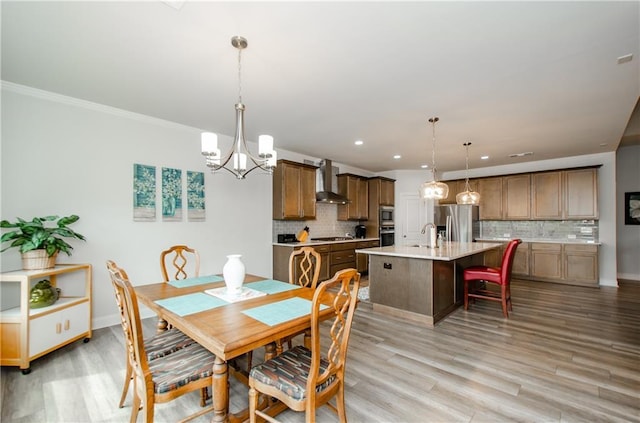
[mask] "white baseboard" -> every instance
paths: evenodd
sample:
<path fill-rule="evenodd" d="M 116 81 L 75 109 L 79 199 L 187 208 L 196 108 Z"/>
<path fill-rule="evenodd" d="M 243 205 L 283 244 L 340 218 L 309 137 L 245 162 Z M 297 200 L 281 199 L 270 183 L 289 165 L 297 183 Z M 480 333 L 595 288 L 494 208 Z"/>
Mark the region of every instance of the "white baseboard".
<path fill-rule="evenodd" d="M 640 274 L 620 273 L 618 273 L 617 276 L 618 279 L 622 279 L 636 281 L 640 282 Z"/>

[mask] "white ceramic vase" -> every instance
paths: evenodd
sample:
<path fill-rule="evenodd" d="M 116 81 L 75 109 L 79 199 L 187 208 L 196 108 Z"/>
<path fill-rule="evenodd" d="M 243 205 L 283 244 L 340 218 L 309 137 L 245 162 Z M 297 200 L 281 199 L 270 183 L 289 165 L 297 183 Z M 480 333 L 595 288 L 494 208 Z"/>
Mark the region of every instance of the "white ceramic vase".
<path fill-rule="evenodd" d="M 227 261 L 223 267 L 223 277 L 229 294 L 239 294 L 242 290 L 242 286 L 245 276 L 245 267 L 241 259 L 242 256 L 239 254 L 227 255 Z"/>

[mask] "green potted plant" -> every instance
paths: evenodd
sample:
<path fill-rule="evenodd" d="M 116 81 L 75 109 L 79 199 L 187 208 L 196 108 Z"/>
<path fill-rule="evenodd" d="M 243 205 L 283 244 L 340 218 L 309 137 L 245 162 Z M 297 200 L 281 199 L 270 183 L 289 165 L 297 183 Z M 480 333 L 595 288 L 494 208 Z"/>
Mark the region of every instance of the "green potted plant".
<path fill-rule="evenodd" d="M 35 217 L 30 222 L 17 217 L 16 223 L 5 220 L 0 221 L 0 228 L 17 228 L 1 235 L 0 242 L 12 242 L 0 252 L 3 252 L 10 248 L 17 247 L 22 255 L 22 267 L 26 270 L 44 269 L 54 267 L 57 255 L 61 251 L 71 256 L 72 246 L 62 238 L 74 238 L 85 240 L 84 236 L 67 227 L 80 219 L 75 215 L 64 217 L 55 216 Z M 47 222 L 54 222 L 54 225 L 46 225 Z"/>

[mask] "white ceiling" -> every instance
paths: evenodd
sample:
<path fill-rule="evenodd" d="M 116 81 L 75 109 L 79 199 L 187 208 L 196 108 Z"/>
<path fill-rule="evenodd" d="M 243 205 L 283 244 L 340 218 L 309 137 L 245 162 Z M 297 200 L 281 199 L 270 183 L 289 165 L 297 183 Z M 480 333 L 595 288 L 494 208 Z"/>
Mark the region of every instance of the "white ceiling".
<path fill-rule="evenodd" d="M 422 163 L 431 164 L 431 116 L 441 117 L 436 127 L 436 158 L 439 171 L 464 169 L 464 142 L 471 141 L 470 168 L 612 151 L 618 147 L 640 95 L 640 2 L 198 2 L 186 0 L 179 9 L 159 1 L 131 2 L 1 2 L 2 28 L 2 80 L 17 83 L 233 136 L 238 88 L 237 51 L 230 44 L 231 36 L 243 35 L 250 45 L 242 54 L 243 101 L 246 105 L 246 133 L 252 141 L 261 133 L 274 135 L 276 147 L 320 158 L 328 158 L 373 172 L 395 169 L 419 169 Z M 199 139 L 183 141 L 199 155 Z M 508 154 L 530 151 L 534 155 L 513 160 Z M 616 58 L 633 53 L 633 60 L 619 65 Z M 366 142 L 359 148 L 353 144 L 357 138 Z M 485 162 L 478 158 L 484 153 L 491 157 Z"/>

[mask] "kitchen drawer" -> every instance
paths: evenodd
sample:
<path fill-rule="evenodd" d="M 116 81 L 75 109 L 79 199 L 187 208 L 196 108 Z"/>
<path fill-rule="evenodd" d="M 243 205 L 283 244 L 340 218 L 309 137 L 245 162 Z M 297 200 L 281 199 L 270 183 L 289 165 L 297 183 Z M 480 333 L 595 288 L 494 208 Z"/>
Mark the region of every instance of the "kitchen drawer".
<path fill-rule="evenodd" d="M 356 249 L 360 249 L 378 247 L 379 245 L 379 241 L 375 240 L 377 241 L 361 241 L 357 242 L 356 247 Z"/>
<path fill-rule="evenodd" d="M 356 257 L 355 250 L 351 249 L 350 250 L 338 251 L 331 252 L 330 257 L 330 261 L 332 266 L 337 264 L 346 263 L 351 263 L 354 268 L 355 264 Z"/>
<path fill-rule="evenodd" d="M 325 253 L 329 253 L 331 250 L 331 246 L 328 244 L 324 244 L 320 245 L 312 245 L 311 247 L 317 252 L 321 254 Z"/>
<path fill-rule="evenodd" d="M 339 242 L 341 243 L 330 244 L 331 250 L 332 251 L 353 250 L 355 250 L 357 242 Z"/>

